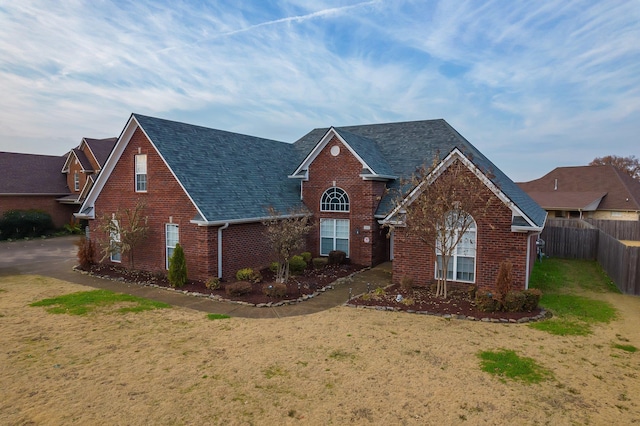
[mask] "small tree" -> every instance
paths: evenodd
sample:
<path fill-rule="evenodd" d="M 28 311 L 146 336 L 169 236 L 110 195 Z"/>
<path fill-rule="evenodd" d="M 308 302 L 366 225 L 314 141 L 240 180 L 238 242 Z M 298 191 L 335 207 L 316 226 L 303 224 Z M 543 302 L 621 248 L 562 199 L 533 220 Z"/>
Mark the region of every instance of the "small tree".
<path fill-rule="evenodd" d="M 168 279 L 170 283 L 173 287 L 182 287 L 187 281 L 187 270 L 186 261 L 185 257 L 184 252 L 180 244 L 176 244 L 176 246 L 169 260 L 169 264 Z"/>
<path fill-rule="evenodd" d="M 410 179 L 402 183 L 402 187 L 412 189 L 408 196 L 405 192 L 398 195 L 395 202 L 407 236 L 419 239 L 435 252 L 437 260 L 436 265 L 436 274 L 437 280 L 436 295 L 446 298 L 449 266 L 456 249 L 469 230 L 473 228 L 477 220 L 481 220 L 488 212 L 493 200 L 492 196 L 487 197 L 486 185 L 470 169 L 476 167 L 472 164 L 466 164 L 456 155 L 448 167 L 444 167 L 436 154 L 431 167 L 422 166 Z"/>
<path fill-rule="evenodd" d="M 103 215 L 99 221 L 98 228 L 109 236 L 107 242 L 101 244 L 103 255 L 101 261 L 115 253 L 119 253 L 122 255 L 127 255 L 132 268 L 135 268 L 134 261 L 134 249 L 142 243 L 147 237 L 149 228 L 147 224 L 148 222 L 148 216 L 144 216 L 145 203 L 139 200 L 133 208 L 119 209 L 110 216 L 107 214 Z"/>
<path fill-rule="evenodd" d="M 290 258 L 299 250 L 303 247 L 305 235 L 310 231 L 312 227 L 308 213 L 301 211 L 293 211 L 288 215 L 281 215 L 272 207 L 267 208 L 270 218 L 264 221 L 265 231 L 265 235 L 276 257 L 278 263 L 278 267 L 276 273 L 276 282 L 281 283 L 285 283 L 288 281 L 290 272 L 289 263 Z"/>

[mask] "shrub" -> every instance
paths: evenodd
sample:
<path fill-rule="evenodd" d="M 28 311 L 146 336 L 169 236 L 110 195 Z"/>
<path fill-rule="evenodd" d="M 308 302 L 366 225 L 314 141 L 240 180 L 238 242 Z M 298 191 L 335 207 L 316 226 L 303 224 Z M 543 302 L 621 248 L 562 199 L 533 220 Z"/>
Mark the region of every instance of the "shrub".
<path fill-rule="evenodd" d="M 524 296 L 523 311 L 531 311 L 535 310 L 538 306 L 542 293 L 539 289 L 529 289 L 523 291 Z"/>
<path fill-rule="evenodd" d="M 281 298 L 285 297 L 287 294 L 287 286 L 283 283 L 271 283 L 269 284 L 265 284 L 262 288 L 263 294 L 267 295 L 268 297 Z"/>
<path fill-rule="evenodd" d="M 484 312 L 494 312 L 498 310 L 501 305 L 500 302 L 493 298 L 493 295 L 490 293 L 476 293 L 476 305 L 478 309 Z"/>
<path fill-rule="evenodd" d="M 78 247 L 77 258 L 78 256 L 79 266 L 84 269 L 89 267 L 95 263 L 95 245 L 92 240 L 85 238 L 87 237 L 82 236 L 76 244 Z"/>
<path fill-rule="evenodd" d="M 308 264 L 311 262 L 312 258 L 312 254 L 309 252 L 304 252 L 300 254 L 306 263 Z"/>
<path fill-rule="evenodd" d="M 259 271 L 255 271 L 251 268 L 244 268 L 237 271 L 236 276 L 237 281 L 248 281 L 252 283 L 257 283 L 261 281 L 262 277 Z"/>
<path fill-rule="evenodd" d="M 346 259 L 346 253 L 343 251 L 338 250 L 334 250 L 329 252 L 328 259 L 328 264 L 333 265 L 339 265 L 344 263 Z"/>
<path fill-rule="evenodd" d="M 5 212 L 0 220 L 0 239 L 16 239 L 28 237 L 36 237 L 49 234 L 54 228 L 51 215 L 43 211 L 33 209 L 31 210 L 10 210 Z"/>
<path fill-rule="evenodd" d="M 525 294 L 521 291 L 511 291 L 505 296 L 505 300 L 503 304 L 503 309 L 509 312 L 519 312 L 523 311 L 523 307 L 525 303 L 526 299 Z"/>
<path fill-rule="evenodd" d="M 403 276 L 400 282 L 400 287 L 404 290 L 411 290 L 413 286 L 413 280 L 412 278 L 407 276 Z"/>
<path fill-rule="evenodd" d="M 176 246 L 171 257 L 169 261 L 168 279 L 172 287 L 182 287 L 187 281 L 187 269 L 185 257 L 184 252 L 180 244 L 176 244 Z"/>
<path fill-rule="evenodd" d="M 291 257 L 289 261 L 289 268 L 291 273 L 293 274 L 302 273 L 306 267 L 308 265 L 307 264 L 303 258 L 303 257 L 299 255 L 296 255 Z"/>
<path fill-rule="evenodd" d="M 473 285 L 469 285 L 467 289 L 467 293 L 470 298 L 473 299 L 476 297 L 477 290 L 477 286 Z"/>
<path fill-rule="evenodd" d="M 496 290 L 495 299 L 499 301 L 503 306 L 505 303 L 507 295 L 511 290 L 513 279 L 513 265 L 510 261 L 506 260 L 500 263 L 498 275 L 496 279 Z"/>
<path fill-rule="evenodd" d="M 279 266 L 279 262 L 275 261 L 276 262 L 271 262 L 271 264 L 269 266 L 269 270 L 274 273 L 277 273 Z"/>
<path fill-rule="evenodd" d="M 319 258 L 314 258 L 313 257 L 312 262 L 314 269 L 321 269 L 325 267 L 328 263 L 328 259 L 324 257 L 317 257 Z"/>
<path fill-rule="evenodd" d="M 232 296 L 239 296 L 247 294 L 252 291 L 252 284 L 247 281 L 237 281 L 239 282 L 232 283 L 225 286 L 225 291 L 227 295 Z"/>
<path fill-rule="evenodd" d="M 210 277 L 205 283 L 205 287 L 208 289 L 212 290 L 216 290 L 220 289 L 221 285 L 221 283 L 220 278 L 216 277 Z"/>

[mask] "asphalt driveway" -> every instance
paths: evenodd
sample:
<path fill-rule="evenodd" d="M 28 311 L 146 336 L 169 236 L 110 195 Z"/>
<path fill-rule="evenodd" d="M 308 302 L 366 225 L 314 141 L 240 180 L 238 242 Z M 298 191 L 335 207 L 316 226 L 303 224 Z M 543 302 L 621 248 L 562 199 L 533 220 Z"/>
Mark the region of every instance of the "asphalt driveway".
<path fill-rule="evenodd" d="M 130 294 L 209 313 L 226 314 L 232 316 L 252 318 L 276 318 L 290 316 L 311 314 L 343 304 L 348 300 L 350 289 L 354 296 L 365 291 L 368 282 L 373 287 L 389 285 L 391 278 L 391 263 L 386 263 L 355 275 L 348 283 L 337 284 L 335 288 L 301 303 L 276 307 L 260 308 L 225 302 L 219 302 L 208 298 L 189 296 L 178 292 L 135 284 L 101 279 L 77 272 L 72 269 L 77 262 L 75 242 L 80 238 L 75 235 L 55 238 L 24 241 L 0 242 L 0 276 L 28 274 L 37 274 L 92 287 Z"/>

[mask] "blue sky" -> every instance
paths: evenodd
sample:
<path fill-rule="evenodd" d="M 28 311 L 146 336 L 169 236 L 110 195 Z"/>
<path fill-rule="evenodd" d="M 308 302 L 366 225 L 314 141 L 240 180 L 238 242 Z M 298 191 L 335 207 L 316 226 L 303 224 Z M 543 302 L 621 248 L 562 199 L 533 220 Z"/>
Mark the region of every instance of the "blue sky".
<path fill-rule="evenodd" d="M 444 118 L 516 182 L 538 178 L 557 166 L 585 165 L 598 155 L 640 155 L 640 1 L 416 1 L 390 0 L 356 1 L 303 0 L 242 2 L 228 1 L 62 1 L 0 1 L 0 151 L 62 155 L 85 137 L 100 138 L 118 136 L 132 112 L 290 142 L 319 127 Z"/>

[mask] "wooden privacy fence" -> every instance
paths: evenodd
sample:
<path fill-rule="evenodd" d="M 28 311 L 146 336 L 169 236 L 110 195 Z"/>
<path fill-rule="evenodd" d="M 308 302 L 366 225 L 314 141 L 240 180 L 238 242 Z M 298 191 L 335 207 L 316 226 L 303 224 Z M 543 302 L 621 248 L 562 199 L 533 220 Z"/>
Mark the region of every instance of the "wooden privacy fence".
<path fill-rule="evenodd" d="M 593 225 L 582 220 L 554 219 L 549 219 L 541 235 L 545 243 L 544 253 L 551 257 L 597 260 L 617 286 L 619 290 L 626 294 L 640 295 L 640 247 L 628 246 L 621 242 L 616 237 L 627 240 L 640 240 L 640 238 L 633 238 L 640 224 L 631 221 L 632 225 L 619 225 L 605 224 L 606 230 L 597 228 Z M 615 236 L 611 235 L 605 230 L 618 234 Z M 609 221 L 593 221 L 598 223 Z"/>

